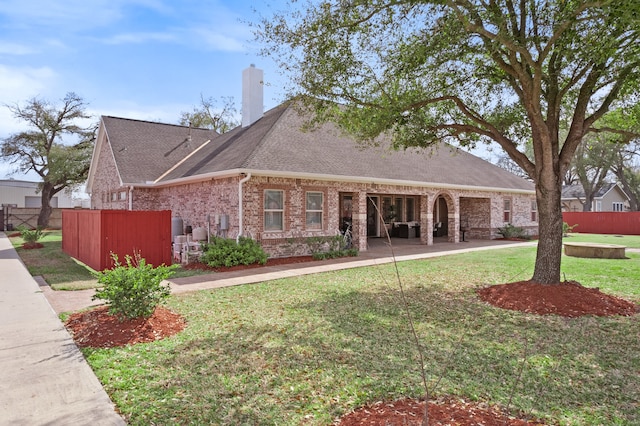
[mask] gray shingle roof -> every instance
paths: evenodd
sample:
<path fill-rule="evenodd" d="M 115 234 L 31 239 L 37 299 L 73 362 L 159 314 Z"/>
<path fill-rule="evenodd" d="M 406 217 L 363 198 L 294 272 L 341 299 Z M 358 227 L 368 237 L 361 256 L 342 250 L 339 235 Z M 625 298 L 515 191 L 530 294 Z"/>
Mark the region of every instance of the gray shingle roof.
<path fill-rule="evenodd" d="M 123 182 L 127 184 L 140 184 L 155 180 L 205 142 L 219 137 L 216 131 L 205 129 L 190 129 L 184 126 L 104 116 L 102 120 Z M 191 132 L 191 140 L 187 139 Z"/>
<path fill-rule="evenodd" d="M 576 184 L 572 185 L 567 185 L 563 186 L 561 199 L 581 199 L 585 198 L 585 192 L 583 186 L 580 184 Z M 600 198 L 607 194 L 617 183 L 606 183 L 594 194 L 594 198 Z"/>
<path fill-rule="evenodd" d="M 333 176 L 338 180 L 358 179 L 387 180 L 468 187 L 497 188 L 522 191 L 533 191 L 533 184 L 515 175 L 469 153 L 443 145 L 437 150 L 419 150 L 393 151 L 384 147 L 389 145 L 381 139 L 381 146 L 364 148 L 351 138 L 344 135 L 333 125 L 326 124 L 312 131 L 303 131 L 304 118 L 300 116 L 295 108 L 285 103 L 265 113 L 263 117 L 250 126 L 243 128 L 239 127 L 217 137 L 161 179 L 160 183 L 239 169 L 256 172 L 309 175 Z M 119 161 L 126 161 L 127 176 L 154 175 L 155 180 L 187 155 L 178 155 L 178 149 L 171 154 L 172 164 L 162 154 L 175 147 L 184 140 L 185 134 L 173 129 L 154 130 L 151 122 L 144 125 L 136 124 L 136 133 L 120 128 L 117 139 L 122 139 L 114 148 L 115 152 L 123 146 L 139 145 L 146 148 L 128 149 L 129 154 L 120 156 Z M 152 158 L 145 155 L 152 142 L 163 145 Z M 163 161 L 162 167 L 147 165 L 147 161 Z M 112 122 L 105 122 L 110 139 Z M 154 172 L 141 172 L 148 167 L 153 167 Z M 197 140 L 194 132 L 193 142 L 200 142 L 204 134 Z M 122 126 L 125 120 L 116 122 Z M 145 142 L 139 142 L 137 138 L 143 138 Z M 138 155 L 137 159 L 132 158 L 134 153 Z M 184 131 L 184 127 L 174 126 Z"/>

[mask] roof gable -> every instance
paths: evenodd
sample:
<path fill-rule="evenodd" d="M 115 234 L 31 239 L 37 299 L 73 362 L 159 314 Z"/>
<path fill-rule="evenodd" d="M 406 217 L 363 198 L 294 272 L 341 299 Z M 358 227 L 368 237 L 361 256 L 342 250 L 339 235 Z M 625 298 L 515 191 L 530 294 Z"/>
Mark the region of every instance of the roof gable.
<path fill-rule="evenodd" d="M 573 199 L 583 199 L 586 197 L 584 189 L 581 184 L 575 184 L 563 186 L 562 191 L 562 199 L 566 200 Z M 618 184 L 614 183 L 605 183 L 594 195 L 594 199 L 600 199 L 613 190 L 617 190 L 624 198 L 629 199 L 628 195 L 620 188 Z"/>
<path fill-rule="evenodd" d="M 183 126 L 112 117 L 108 116 L 102 116 L 102 123 L 120 174 L 121 181 L 125 184 L 143 184 L 157 179 L 206 142 L 218 137 L 217 132 L 207 129 L 193 129 Z"/>
<path fill-rule="evenodd" d="M 271 130 L 287 107 L 282 105 L 267 112 L 258 120 L 251 125 L 246 127 L 239 126 L 221 135 L 170 173 L 163 177 L 163 182 L 200 175 L 239 169 L 250 167 L 250 158 L 260 152 L 258 148 L 264 141 L 265 137 Z"/>

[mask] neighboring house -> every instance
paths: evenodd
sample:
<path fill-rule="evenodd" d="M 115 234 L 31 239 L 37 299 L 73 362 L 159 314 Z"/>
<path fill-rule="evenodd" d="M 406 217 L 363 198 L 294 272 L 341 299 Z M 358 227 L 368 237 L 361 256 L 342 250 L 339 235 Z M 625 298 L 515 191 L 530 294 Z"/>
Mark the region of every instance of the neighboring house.
<path fill-rule="evenodd" d="M 288 101 L 262 114 L 262 71 L 252 67 L 243 72 L 243 125 L 221 135 L 209 130 L 105 116 L 101 119 L 87 185 L 93 209 L 169 210 L 187 226 L 208 228 L 211 234 L 232 237 L 243 235 L 255 238 L 272 257 L 298 255 L 304 246 L 296 243 L 308 237 L 333 235 L 347 223 L 352 223 L 354 245 L 361 250 L 367 250 L 367 238 L 385 236 L 388 228 L 394 236 L 412 238 L 424 244 L 433 244 L 435 236 L 454 242 L 461 241 L 461 229 L 465 231 L 465 238 L 488 239 L 498 236 L 497 229 L 508 223 L 526 228 L 530 234 L 537 234 L 537 214 L 533 184 L 466 152 L 442 145 L 436 150 L 411 149 L 396 151 L 388 149 L 388 141 L 381 140 L 378 148 L 362 147 L 330 123 L 309 131 L 300 130 L 306 121 Z"/>
<path fill-rule="evenodd" d="M 590 211 L 596 212 L 603 211 L 629 211 L 630 206 L 629 197 L 617 183 L 606 183 L 600 190 L 595 193 Z M 569 185 L 563 187 L 561 200 L 562 206 L 562 210 L 569 212 L 584 211 L 585 193 L 583 186 L 579 184 Z"/>
<path fill-rule="evenodd" d="M 14 206 L 18 208 L 42 208 L 41 195 L 38 190 L 38 182 L 9 179 L 5 180 L 0 180 L 0 204 Z M 61 191 L 52 198 L 50 202 L 51 207 L 56 208 L 73 208 L 77 203 L 73 200 L 72 196 L 64 191 Z"/>

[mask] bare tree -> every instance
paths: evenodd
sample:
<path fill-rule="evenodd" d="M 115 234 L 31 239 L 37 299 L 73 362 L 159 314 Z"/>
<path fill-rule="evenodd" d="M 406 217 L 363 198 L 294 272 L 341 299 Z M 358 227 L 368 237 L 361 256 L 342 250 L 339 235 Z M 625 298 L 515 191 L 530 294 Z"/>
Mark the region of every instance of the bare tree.
<path fill-rule="evenodd" d="M 640 143 L 634 141 L 625 149 L 618 151 L 617 159 L 612 168 L 613 172 L 617 178 L 623 190 L 630 198 L 630 211 L 640 211 Z"/>
<path fill-rule="evenodd" d="M 205 98 L 201 93 L 201 102 L 199 107 L 194 107 L 192 112 L 182 112 L 179 121 L 180 125 L 189 125 L 193 127 L 212 129 L 219 133 L 224 133 L 239 125 L 236 115 L 237 111 L 232 97 L 222 97 L 222 107 L 218 108 L 213 98 Z"/>
<path fill-rule="evenodd" d="M 514 174 L 525 179 L 531 179 L 529 175 L 514 161 L 507 155 L 501 155 L 496 163 L 497 166 Z"/>
<path fill-rule="evenodd" d="M 595 195 L 608 183 L 608 179 L 612 176 L 612 167 L 618 157 L 618 152 L 622 146 L 609 138 L 607 133 L 592 133 L 587 135 L 577 149 L 573 164 L 573 168 L 584 191 L 584 199 L 579 201 L 583 204 L 583 211 L 591 211 L 591 209 Z"/>

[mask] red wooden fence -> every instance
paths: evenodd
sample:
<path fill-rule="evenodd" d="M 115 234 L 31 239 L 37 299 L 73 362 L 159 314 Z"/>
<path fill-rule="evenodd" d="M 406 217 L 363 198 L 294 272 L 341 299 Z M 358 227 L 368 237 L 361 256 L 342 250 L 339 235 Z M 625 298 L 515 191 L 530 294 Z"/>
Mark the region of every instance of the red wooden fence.
<path fill-rule="evenodd" d="M 584 233 L 607 234 L 632 235 L 640 235 L 640 212 L 563 212 L 563 221 L 571 226 L 578 225 L 573 228 L 573 232 Z"/>
<path fill-rule="evenodd" d="M 120 260 L 124 263 L 124 257 L 139 252 L 146 262 L 155 266 L 171 263 L 171 211 L 84 210 L 62 210 L 62 248 L 64 252 L 86 264 L 96 270 L 100 271 L 113 267 L 111 253 L 117 254 Z"/>

